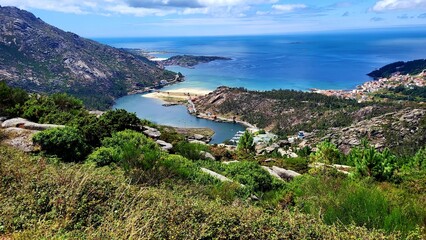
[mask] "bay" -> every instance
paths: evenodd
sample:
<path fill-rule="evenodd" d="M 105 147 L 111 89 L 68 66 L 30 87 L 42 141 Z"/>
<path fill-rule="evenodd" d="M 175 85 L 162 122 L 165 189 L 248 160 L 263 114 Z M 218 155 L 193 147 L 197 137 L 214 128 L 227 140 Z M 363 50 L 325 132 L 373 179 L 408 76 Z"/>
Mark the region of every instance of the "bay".
<path fill-rule="evenodd" d="M 164 91 L 182 88 L 192 88 L 206 90 L 213 90 L 219 86 L 242 87 L 252 90 L 291 89 L 307 91 L 311 88 L 326 89 L 352 89 L 366 81 L 372 80 L 366 74 L 377 68 L 396 61 L 406 61 L 426 58 L 426 30 L 422 28 L 400 28 L 396 29 L 382 29 L 300 34 L 276 36 L 189 37 L 163 38 L 130 38 L 96 39 L 101 42 L 115 47 L 126 48 L 136 48 L 154 52 L 156 57 L 167 57 L 186 54 L 230 57 L 232 61 L 217 61 L 205 64 L 201 64 L 192 69 L 174 66 L 167 69 L 182 73 L 187 77 L 185 82 L 165 87 Z M 161 102 L 135 95 L 119 99 L 114 107 L 136 112 L 139 116 L 160 124 L 183 127 L 210 127 L 216 131 L 215 141 L 219 142 L 230 138 L 234 133 L 242 128 L 198 119 L 188 114 L 184 106 L 168 107 L 163 107 Z"/>

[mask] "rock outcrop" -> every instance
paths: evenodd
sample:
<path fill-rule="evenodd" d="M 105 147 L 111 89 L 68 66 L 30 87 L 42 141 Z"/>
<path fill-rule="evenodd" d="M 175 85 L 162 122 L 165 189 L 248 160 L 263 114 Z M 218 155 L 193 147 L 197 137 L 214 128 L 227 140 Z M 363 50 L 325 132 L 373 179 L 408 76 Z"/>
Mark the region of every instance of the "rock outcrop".
<path fill-rule="evenodd" d="M 328 140 L 337 145 L 343 152 L 348 153 L 351 148 L 358 146 L 361 144 L 362 139 L 366 139 L 379 150 L 383 150 L 385 147 L 392 148 L 408 143 L 412 143 L 420 146 L 426 144 L 426 109 L 412 109 L 409 108 L 389 113 L 376 117 L 358 122 L 348 127 L 330 129 L 324 137 L 318 139 L 314 134 L 307 139 L 311 144 L 326 140 Z"/>
<path fill-rule="evenodd" d="M 173 148 L 173 145 L 164 141 L 160 140 L 157 140 L 156 143 L 159 144 L 162 149 L 163 150 L 168 152 L 169 151 Z"/>
<path fill-rule="evenodd" d="M 34 130 L 41 131 L 53 128 L 61 128 L 65 127 L 64 125 L 46 124 L 41 124 L 32 122 L 22 118 L 12 118 L 14 119 L 10 119 L 6 120 L 1 124 L 2 128 L 21 128 L 29 130 Z"/>
<path fill-rule="evenodd" d="M 161 132 L 157 129 L 147 126 L 144 126 L 143 129 L 144 129 L 143 133 L 147 136 L 154 139 L 158 139 L 161 135 Z"/>

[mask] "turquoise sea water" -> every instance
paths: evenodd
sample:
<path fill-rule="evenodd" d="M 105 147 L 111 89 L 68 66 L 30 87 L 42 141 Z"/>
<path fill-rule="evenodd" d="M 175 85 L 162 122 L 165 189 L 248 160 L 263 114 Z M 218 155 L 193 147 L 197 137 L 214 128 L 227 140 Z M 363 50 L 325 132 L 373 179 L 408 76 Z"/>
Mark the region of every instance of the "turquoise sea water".
<path fill-rule="evenodd" d="M 311 88 L 328 89 L 351 89 L 370 79 L 366 74 L 379 67 L 397 61 L 404 61 L 426 58 L 426 29 L 418 28 L 408 28 L 406 29 L 376 30 L 343 32 L 302 34 L 278 36 L 201 37 L 157 38 L 131 38 L 97 39 L 99 41 L 115 47 L 132 48 L 138 48 L 150 51 L 160 51 L 165 53 L 155 55 L 159 57 L 168 57 L 179 54 L 210 55 L 230 57 L 232 61 L 217 61 L 205 64 L 201 64 L 192 69 L 177 67 L 168 67 L 171 71 L 182 72 L 186 77 L 186 82 L 166 87 L 165 89 L 194 88 L 213 90 L 217 87 L 223 85 L 237 87 L 243 87 L 253 90 L 288 89 L 307 90 Z M 172 110 L 152 101 L 151 99 L 129 96 L 117 101 L 116 108 L 124 108 L 131 111 L 136 111 L 138 115 L 161 124 L 180 125 L 174 117 L 175 111 L 168 120 L 164 117 Z M 221 137 L 218 141 L 229 139 L 235 133 L 235 129 L 226 127 L 217 122 Z M 179 113 L 185 118 L 184 122 L 191 122 L 193 117 L 186 113 L 185 108 L 177 108 Z M 148 104 L 157 107 L 153 108 L 142 107 L 135 110 L 132 106 Z M 192 122 L 195 128 L 206 126 L 206 122 Z M 153 116 L 152 111 L 159 113 Z"/>
<path fill-rule="evenodd" d="M 351 89 L 370 79 L 366 74 L 379 67 L 396 61 L 426 58 L 426 28 L 410 28 L 408 29 L 376 30 L 344 32 L 305 34 L 278 36 L 249 36 L 227 37 L 197 37 L 161 38 L 133 38 L 111 39 L 97 39 L 102 42 L 116 47 L 139 48 L 151 51 L 163 51 L 168 53 L 157 55 L 159 57 L 167 57 L 179 54 L 206 55 L 215 55 L 233 58 L 233 61 L 218 61 L 199 65 L 194 69 L 188 69 L 177 67 L 169 67 L 170 70 L 182 72 L 187 78 L 186 82 L 170 88 L 179 88 L 183 87 L 200 88 L 212 90 L 221 85 L 244 87 L 254 90 L 263 90 L 285 88 L 289 89 L 306 90 L 310 88 L 331 89 Z"/>

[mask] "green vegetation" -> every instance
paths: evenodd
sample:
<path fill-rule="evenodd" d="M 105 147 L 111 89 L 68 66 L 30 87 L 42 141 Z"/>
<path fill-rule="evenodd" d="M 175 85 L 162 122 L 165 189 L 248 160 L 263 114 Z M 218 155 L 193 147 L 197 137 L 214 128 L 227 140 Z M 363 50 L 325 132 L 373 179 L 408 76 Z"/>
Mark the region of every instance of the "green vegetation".
<path fill-rule="evenodd" d="M 156 143 L 141 132 L 143 125 L 164 129 L 123 110 L 109 111 L 99 117 L 91 115 L 82 107 L 81 102 L 67 95 L 57 94 L 51 96 L 30 96 L 25 102 L 15 103 L 13 98 L 4 104 L 20 117 L 25 114 L 41 121 L 66 124 L 65 127 L 42 131 L 34 136 L 34 142 L 40 147 L 41 153 L 25 154 L 4 146 L 0 147 L 0 237 L 48 239 L 114 239 L 137 238 L 160 239 L 164 238 L 229 239 L 249 238 L 258 239 L 360 239 L 425 239 L 426 210 L 424 203 L 426 196 L 426 149 L 424 145 L 416 154 L 395 155 L 387 150 L 378 151 L 366 142 L 346 155 L 329 142 L 320 143 L 312 153 L 310 148 L 300 149 L 298 158 L 285 158 L 272 154 L 275 160 L 267 163 L 253 154 L 253 137 L 246 131 L 241 151 L 233 152 L 221 147 L 187 143 L 182 136 L 170 130 L 164 137 L 174 142 L 173 155 L 162 151 Z M 282 167 L 304 173 L 290 183 L 271 176 L 259 163 Z M 229 178 L 233 182 L 222 182 L 201 171 L 201 167 L 214 171 Z M 218 159 L 239 161 L 225 164 L 220 161 L 202 159 L 201 151 L 209 152 Z M 328 165 L 336 163 L 354 166 L 347 175 Z M 308 166 L 315 163 L 325 163 L 317 168 Z"/>
<path fill-rule="evenodd" d="M 401 61 L 389 64 L 383 67 L 368 74 L 369 76 L 377 79 L 380 78 L 387 78 L 398 72 L 405 75 L 405 74 L 416 75 L 420 73 L 425 69 L 426 69 L 426 59 L 420 59 L 418 60 L 411 61 L 405 62 Z"/>
<path fill-rule="evenodd" d="M 247 152 L 248 153 L 254 150 L 255 145 L 254 144 L 253 139 L 254 141 L 253 136 L 250 132 L 246 131 L 245 131 L 243 135 L 241 137 L 238 143 L 238 145 L 237 147 L 239 151 Z"/>
<path fill-rule="evenodd" d="M 405 87 L 401 85 L 401 86 L 396 87 L 391 89 L 385 90 L 380 91 L 380 92 L 374 95 L 380 98 L 384 98 L 393 100 L 404 101 L 426 102 L 426 87 L 420 87 L 416 86 L 410 87 Z"/>
<path fill-rule="evenodd" d="M 182 182 L 178 180 L 170 181 L 166 178 L 154 186 L 144 185 L 129 185 L 120 169 L 97 168 L 87 165 L 65 163 L 48 164 L 44 158 L 33 158 L 8 148 L 0 147 L 0 202 L 0 234 L 8 238 L 21 239 L 137 239 L 238 239 L 242 238 L 255 239 L 347 239 L 351 238 L 374 239 L 400 239 L 399 234 L 387 234 L 378 230 L 370 230 L 350 224 L 344 227 L 338 224 L 326 225 L 318 219 L 308 215 L 283 209 L 268 211 L 260 207 L 237 200 L 230 205 L 210 198 L 201 185 Z M 175 163 L 176 157 L 171 157 L 169 161 Z M 416 239 L 414 234 L 412 239 Z"/>
<path fill-rule="evenodd" d="M 175 153 L 192 160 L 199 160 L 201 157 L 200 151 L 208 152 L 210 148 L 206 145 L 201 144 L 197 143 L 190 143 L 183 141 L 181 141 L 174 146 L 174 149 Z"/>
<path fill-rule="evenodd" d="M 34 143 L 40 146 L 42 150 L 49 154 L 55 155 L 65 161 L 69 162 L 73 161 L 75 162 L 82 161 L 87 155 L 88 147 L 83 138 L 80 132 L 76 128 L 68 127 L 63 128 L 56 128 L 43 131 L 38 133 L 34 135 L 33 140 Z"/>
<path fill-rule="evenodd" d="M 20 89 L 16 88 L 12 88 L 6 85 L 5 81 L 0 81 L 0 97 L 1 95 L 0 104 L 0 115 L 3 116 L 14 116 L 14 107 L 17 105 L 23 104 L 28 98 L 28 94 L 24 91 Z"/>
<path fill-rule="evenodd" d="M 405 107 L 404 103 L 389 103 L 385 102 L 365 103 L 359 103 L 355 100 L 346 99 L 314 93 L 291 90 L 251 91 L 243 88 L 222 88 L 217 90 L 225 100 L 219 104 L 213 104 L 206 99 L 201 98 L 196 101 L 197 106 L 200 111 L 214 109 L 221 115 L 230 117 L 237 116 L 242 120 L 255 124 L 257 127 L 269 129 L 280 135 L 289 135 L 302 130 L 309 132 L 316 130 L 327 130 L 334 127 L 346 127 L 361 120 L 368 119 L 390 112 L 399 110 Z M 369 111 L 364 111 L 366 107 L 371 108 Z"/>

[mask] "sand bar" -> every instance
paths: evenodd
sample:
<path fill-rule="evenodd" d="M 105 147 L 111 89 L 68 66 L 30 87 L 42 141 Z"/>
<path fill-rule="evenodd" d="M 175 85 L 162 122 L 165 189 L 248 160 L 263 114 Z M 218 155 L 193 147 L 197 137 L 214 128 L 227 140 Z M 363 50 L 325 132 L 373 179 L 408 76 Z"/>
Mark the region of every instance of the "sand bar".
<path fill-rule="evenodd" d="M 145 97 L 161 99 L 162 100 L 169 102 L 173 102 L 186 101 L 190 96 L 191 98 L 196 97 L 203 96 L 211 92 L 210 90 L 193 88 L 178 88 L 180 89 L 166 90 L 158 90 L 154 92 L 142 95 Z"/>

